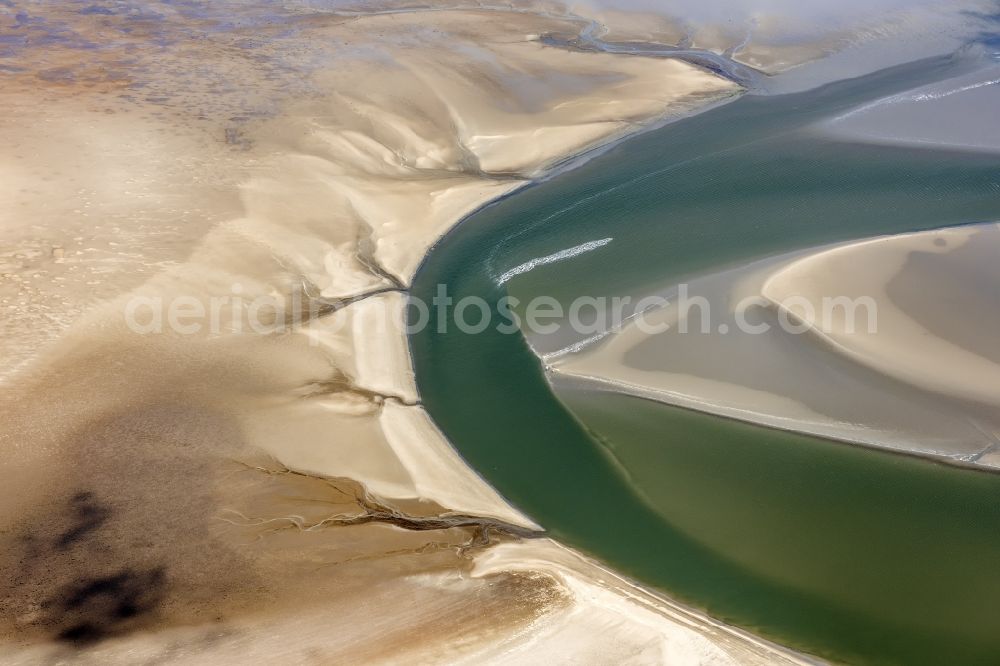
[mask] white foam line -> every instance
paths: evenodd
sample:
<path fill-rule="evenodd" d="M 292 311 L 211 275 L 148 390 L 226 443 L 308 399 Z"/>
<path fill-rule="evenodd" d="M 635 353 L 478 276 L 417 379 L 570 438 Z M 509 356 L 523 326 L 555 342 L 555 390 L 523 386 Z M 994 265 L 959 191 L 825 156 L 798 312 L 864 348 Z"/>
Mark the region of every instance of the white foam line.
<path fill-rule="evenodd" d="M 541 356 L 545 362 L 554 361 L 566 355 L 576 353 L 614 333 L 619 329 L 611 329 L 599 333 L 563 348 L 556 351 Z"/>
<path fill-rule="evenodd" d="M 591 241 L 548 255 L 530 260 L 506 271 L 497 278 L 497 284 L 502 285 L 514 277 L 528 272 L 539 266 L 555 263 L 602 247 L 612 242 L 613 238 L 606 238 L 599 240 Z"/>
<path fill-rule="evenodd" d="M 905 102 L 912 102 L 931 101 L 940 99 L 979 88 L 1000 84 L 1000 79 L 991 79 L 940 92 L 916 93 L 903 93 L 884 98 L 865 104 L 834 118 L 830 122 L 839 122 L 856 115 L 878 107 Z"/>

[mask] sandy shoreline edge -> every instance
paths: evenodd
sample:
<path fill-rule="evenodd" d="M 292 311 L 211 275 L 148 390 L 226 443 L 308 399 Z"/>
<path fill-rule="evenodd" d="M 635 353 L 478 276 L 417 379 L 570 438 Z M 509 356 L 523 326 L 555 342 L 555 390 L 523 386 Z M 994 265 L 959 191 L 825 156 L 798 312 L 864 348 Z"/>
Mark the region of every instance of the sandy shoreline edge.
<path fill-rule="evenodd" d="M 65 121 L 56 134 L 27 133 L 28 145 L 77 147 L 94 173 L 131 156 L 97 151 L 93 139 L 133 131 L 141 138 L 165 131 L 172 137 L 154 145 L 146 196 L 170 202 L 171 209 L 213 210 L 214 218 L 174 257 L 145 259 L 153 269 L 139 284 L 124 283 L 106 304 L 83 313 L 57 341 L 5 379 L 1 398 L 5 413 L 3 474 L 11 481 L 2 517 L 11 528 L 4 567 L 20 572 L 28 543 L 41 566 L 5 582 L 4 622 L 11 664 L 63 658 L 119 663 L 144 655 L 188 664 L 257 658 L 364 659 L 371 662 L 471 660 L 506 663 L 569 651 L 589 661 L 662 661 L 685 663 L 799 663 L 800 657 L 642 590 L 548 539 L 517 541 L 501 525 L 536 528 L 465 464 L 420 406 L 405 336 L 386 334 L 385 321 L 401 318 L 405 290 L 430 246 L 470 213 L 581 156 L 736 91 L 731 83 L 674 60 L 563 51 L 541 46 L 536 35 L 578 27 L 558 17 L 457 11 L 366 16 L 308 26 L 304 40 L 343 41 L 351 66 L 315 72 L 318 93 L 233 134 L 233 153 L 199 142 L 199 132 L 121 103 L 109 125 L 91 103 L 96 92 L 60 98 L 46 113 Z M 137 335 L 124 316 L 131 303 L 192 299 L 207 309 L 221 298 L 227 321 L 243 321 L 247 301 L 298 294 L 351 303 L 279 334 L 259 335 L 245 329 Z M 69 609 L 58 602 L 74 589 L 113 579 L 143 612 L 116 618 L 101 595 Z M 187 190 L 188 179 L 206 177 L 222 165 L 235 170 L 236 197 Z M 102 182 L 91 211 L 129 217 L 128 191 Z M 85 264 L 87 249 L 53 252 L 52 274 Z M 174 155 L 204 155 L 204 162 L 162 178 L 156 171 Z M 66 641 L 86 626 L 102 639 L 100 643 Z M 440 524 L 456 514 L 481 517 L 479 524 Z M 113 245 L 122 233 L 117 226 L 100 240 Z"/>
<path fill-rule="evenodd" d="M 688 336 L 677 331 L 682 312 L 678 304 L 646 314 L 647 325 L 668 324 L 673 330 L 650 335 L 630 325 L 587 349 L 552 362 L 553 386 L 617 391 L 743 422 L 984 471 L 997 471 L 994 394 L 990 380 L 996 366 L 989 345 L 961 322 L 985 315 L 996 278 L 988 256 L 997 239 L 996 224 L 980 223 L 870 238 L 795 251 L 695 278 L 685 285 L 685 297 L 707 303 L 726 332 L 710 331 Z M 750 302 L 754 328 L 767 325 L 768 331 L 743 331 L 734 317 L 736 304 Z M 950 273 L 963 276 L 943 285 L 931 277 Z M 797 330 L 782 330 L 779 315 L 789 317 Z M 807 381 L 816 375 L 830 378 L 828 383 Z M 945 315 L 935 309 L 941 303 L 950 303 Z M 971 382 L 973 366 L 984 379 Z M 693 329 L 700 332 L 696 314 Z"/>

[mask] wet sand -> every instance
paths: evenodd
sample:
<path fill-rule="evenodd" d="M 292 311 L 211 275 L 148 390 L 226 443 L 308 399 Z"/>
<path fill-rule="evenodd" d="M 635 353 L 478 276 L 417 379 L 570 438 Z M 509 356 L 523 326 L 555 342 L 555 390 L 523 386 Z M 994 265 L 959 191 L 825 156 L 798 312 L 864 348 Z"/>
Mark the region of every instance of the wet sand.
<path fill-rule="evenodd" d="M 952 463 L 991 467 L 997 465 L 997 349 L 992 336 L 998 277 L 994 260 L 1000 236 L 993 224 L 959 227 L 884 237 L 797 252 L 695 279 L 683 288 L 663 293 L 673 304 L 644 315 L 644 327 L 633 322 L 584 351 L 553 360 L 555 385 L 592 384 L 740 420 L 941 459 Z"/>
<path fill-rule="evenodd" d="M 864 141 L 878 144 L 916 146 L 928 149 L 969 151 L 995 153 L 1000 150 L 1000 135 L 990 111 L 1000 102 L 1000 66 L 994 65 L 972 71 L 966 75 L 882 99 L 851 110 L 817 126 L 816 130 L 825 135 L 843 140 Z M 949 118 L 950 122 L 942 122 L 941 118 Z"/>
<path fill-rule="evenodd" d="M 130 664 L 138 658 L 197 663 L 273 659 L 304 661 L 517 661 L 524 651 L 600 661 L 668 657 L 691 663 L 796 663 L 795 656 L 645 592 L 550 541 L 465 465 L 419 406 L 403 332 L 383 322 L 399 316 L 407 283 L 429 245 L 470 210 L 519 187 L 567 157 L 737 92 L 732 84 L 679 61 L 566 52 L 542 46 L 539 34 L 579 30 L 579 21 L 521 12 L 467 11 L 360 15 L 163 4 L 137 10 L 49 8 L 6 18 L 23 39 L 4 93 L 3 215 L 5 328 L 2 403 L 4 570 L 0 623 L 10 664 L 63 659 Z M 158 321 L 158 307 L 185 304 Z"/>

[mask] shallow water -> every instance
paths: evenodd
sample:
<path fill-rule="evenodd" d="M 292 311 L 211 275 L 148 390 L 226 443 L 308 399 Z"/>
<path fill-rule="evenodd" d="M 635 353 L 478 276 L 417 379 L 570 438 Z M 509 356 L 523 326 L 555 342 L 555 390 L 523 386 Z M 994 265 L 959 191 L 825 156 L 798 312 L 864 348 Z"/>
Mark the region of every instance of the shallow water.
<path fill-rule="evenodd" d="M 539 361 L 521 336 L 496 333 L 464 334 L 453 326 L 443 334 L 430 327 L 410 338 L 421 394 L 435 421 L 473 466 L 511 500 L 559 538 L 715 616 L 806 652 L 853 663 L 995 663 L 1000 657 L 1000 618 L 989 609 L 1000 588 L 996 557 L 1000 549 L 1000 477 L 744 425 L 618 396 L 566 393 L 564 403 L 551 393 Z M 413 294 L 429 300 L 441 282 L 455 299 L 476 294 L 493 303 L 508 293 L 523 298 L 546 293 L 565 302 L 577 296 L 641 295 L 658 285 L 760 257 L 828 242 L 1000 218 L 1000 156 L 839 142 L 811 129 L 815 123 L 873 99 L 957 75 L 975 66 L 965 59 L 935 58 L 795 95 L 748 97 L 627 142 L 569 173 L 521 192 L 473 215 L 431 252 L 414 284 Z M 498 280 L 526 262 L 610 238 L 606 243 Z"/>

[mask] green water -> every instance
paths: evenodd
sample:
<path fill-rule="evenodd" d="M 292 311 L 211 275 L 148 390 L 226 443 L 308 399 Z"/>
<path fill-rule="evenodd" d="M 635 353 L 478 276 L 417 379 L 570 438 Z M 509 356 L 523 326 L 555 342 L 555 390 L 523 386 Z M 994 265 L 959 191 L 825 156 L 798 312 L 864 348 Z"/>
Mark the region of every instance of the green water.
<path fill-rule="evenodd" d="M 632 481 L 658 509 L 676 542 L 661 563 L 680 569 L 662 583 L 686 597 L 710 600 L 709 611 L 765 634 L 794 637 L 801 646 L 820 646 L 835 638 L 837 649 L 820 650 L 848 662 L 949 663 L 997 663 L 1000 620 L 996 607 L 1000 592 L 997 527 L 1000 523 L 1000 482 L 990 475 L 953 469 L 902 456 L 895 456 L 750 426 L 616 394 L 567 394 L 567 402 L 606 445 Z M 703 548 L 715 556 L 706 561 Z"/>
<path fill-rule="evenodd" d="M 992 610 L 1000 592 L 1000 477 L 730 422 L 621 396 L 568 392 L 563 403 L 551 392 L 538 361 L 520 336 L 488 331 L 470 336 L 452 326 L 444 333 L 430 327 L 410 337 L 419 386 L 430 414 L 466 459 L 500 491 L 557 537 L 694 606 L 792 647 L 841 662 L 891 664 L 1000 663 L 1000 612 Z M 431 253 L 414 282 L 413 295 L 429 301 L 440 283 L 454 296 L 477 295 L 493 303 L 508 293 L 559 297 L 638 294 L 686 275 L 787 250 L 870 235 L 1000 218 L 1000 160 L 993 156 L 837 143 L 810 131 L 810 123 L 863 102 L 954 74 L 967 64 L 937 58 L 797 95 L 740 100 L 622 144 L 586 165 L 512 196 L 471 216 Z M 603 237 L 615 239 L 601 249 L 527 272 L 499 288 L 494 277 L 528 260 Z"/>

